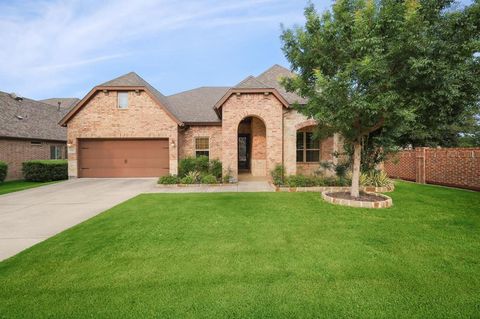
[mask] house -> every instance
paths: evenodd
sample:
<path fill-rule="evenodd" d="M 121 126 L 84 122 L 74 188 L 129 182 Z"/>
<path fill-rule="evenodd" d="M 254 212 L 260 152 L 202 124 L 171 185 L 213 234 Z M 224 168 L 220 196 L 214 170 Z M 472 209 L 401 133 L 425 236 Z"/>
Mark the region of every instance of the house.
<path fill-rule="evenodd" d="M 11 93 L 0 92 L 0 161 L 6 162 L 8 166 L 7 180 L 22 179 L 22 162 L 35 159 L 55 159 L 66 158 L 66 138 L 67 134 L 66 129 L 58 125 L 58 121 L 67 113 L 78 99 L 57 99 L 43 102 L 21 97 Z"/>
<path fill-rule="evenodd" d="M 146 177 L 177 173 L 179 159 L 189 156 L 205 155 L 222 161 L 224 173 L 228 173 L 235 178 L 244 174 L 267 178 L 276 164 L 284 164 L 287 174 L 311 174 L 319 168 L 322 161 L 335 161 L 334 152 L 340 149 L 340 140 L 338 134 L 320 141 L 314 140 L 312 132 L 316 122 L 302 115 L 291 106 L 295 103 L 304 104 L 305 100 L 295 94 L 286 92 L 279 82 L 281 78 L 294 76 L 292 72 L 281 66 L 275 65 L 258 76 L 249 76 L 234 87 L 202 87 L 169 96 L 165 96 L 135 73 L 129 73 L 95 87 L 59 122 L 68 129 L 68 156 L 70 177 Z"/>

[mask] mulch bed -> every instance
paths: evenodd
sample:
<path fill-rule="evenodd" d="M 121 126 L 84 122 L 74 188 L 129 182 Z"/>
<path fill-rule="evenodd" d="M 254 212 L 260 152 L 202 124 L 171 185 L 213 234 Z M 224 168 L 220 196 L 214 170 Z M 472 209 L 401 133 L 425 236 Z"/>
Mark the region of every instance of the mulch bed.
<path fill-rule="evenodd" d="M 328 196 L 335 198 L 351 200 L 358 201 L 368 202 L 372 202 L 385 201 L 385 198 L 381 196 L 373 194 L 362 192 L 360 192 L 360 196 L 358 197 L 352 197 L 349 192 L 336 192 L 332 193 L 328 193 Z"/>

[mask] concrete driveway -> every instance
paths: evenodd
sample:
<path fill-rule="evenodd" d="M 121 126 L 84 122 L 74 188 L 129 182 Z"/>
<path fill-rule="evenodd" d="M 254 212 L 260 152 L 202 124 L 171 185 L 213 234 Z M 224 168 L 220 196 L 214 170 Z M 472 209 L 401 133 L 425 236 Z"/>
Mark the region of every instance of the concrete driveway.
<path fill-rule="evenodd" d="M 110 208 L 141 193 L 150 192 L 155 189 L 156 179 L 76 179 L 0 196 L 0 260 L 10 257 L 25 249 Z"/>

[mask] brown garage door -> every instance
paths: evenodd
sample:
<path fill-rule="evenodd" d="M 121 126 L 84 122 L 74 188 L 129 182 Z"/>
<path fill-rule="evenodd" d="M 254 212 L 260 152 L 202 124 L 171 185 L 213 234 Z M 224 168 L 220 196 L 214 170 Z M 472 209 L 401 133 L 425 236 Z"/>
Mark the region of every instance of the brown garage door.
<path fill-rule="evenodd" d="M 79 173 L 80 177 L 157 177 L 169 174 L 169 158 L 168 139 L 127 139 L 109 140 L 88 139 L 79 141 Z"/>

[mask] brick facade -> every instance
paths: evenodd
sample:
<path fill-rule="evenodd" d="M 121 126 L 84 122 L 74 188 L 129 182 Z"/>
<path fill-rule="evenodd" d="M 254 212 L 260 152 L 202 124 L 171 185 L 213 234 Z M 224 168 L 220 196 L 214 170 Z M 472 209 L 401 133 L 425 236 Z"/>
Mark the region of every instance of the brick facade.
<path fill-rule="evenodd" d="M 68 123 L 68 143 L 69 177 L 78 177 L 77 159 L 78 149 L 78 140 L 84 138 L 169 138 L 170 174 L 176 174 L 178 170 L 178 159 L 195 155 L 195 138 L 200 137 L 208 137 L 210 158 L 222 160 L 224 173 L 229 172 L 234 178 L 238 178 L 238 133 L 247 133 L 251 135 L 251 175 L 270 177 L 270 173 L 277 164 L 284 164 L 287 174 L 312 174 L 319 169 L 321 161 L 336 161 L 332 154 L 340 148 L 338 134 L 321 142 L 321 157 L 319 163 L 296 163 L 296 131 L 316 125 L 314 121 L 308 119 L 303 115 L 292 109 L 285 108 L 279 99 L 272 93 L 245 93 L 233 94 L 227 98 L 221 107 L 222 120 L 221 125 L 194 125 L 180 126 L 144 91 L 129 91 L 129 107 L 125 109 L 117 109 L 117 92 L 113 90 L 106 91 L 98 91 Z M 250 122 L 241 122 L 247 118 L 251 118 Z"/>
<path fill-rule="evenodd" d="M 316 171 L 320 169 L 320 163 L 297 163 L 296 158 L 296 139 L 297 131 L 312 129 L 316 125 L 315 121 L 306 117 L 297 111 L 289 109 L 284 112 L 284 164 L 287 175 L 301 174 L 308 175 L 313 175 Z M 320 150 L 320 162 L 327 161 L 336 163 L 336 159 L 333 155 L 334 152 L 341 151 L 342 146 L 337 133 L 334 136 L 321 141 Z M 333 174 L 333 172 L 324 172 L 328 175 Z"/>
<path fill-rule="evenodd" d="M 440 149 L 428 148 L 419 148 L 415 150 L 406 150 L 394 155 L 390 160 L 386 161 L 384 167 L 389 176 L 397 178 L 425 183 L 444 185 L 476 190 L 480 190 L 480 148 L 444 148 Z"/>
<path fill-rule="evenodd" d="M 209 137 L 209 153 L 211 159 L 221 159 L 222 153 L 222 127 L 218 125 L 219 126 L 190 126 L 184 129 L 180 130 L 179 135 L 179 158 L 183 158 L 191 156 L 195 156 L 195 137 Z"/>
<path fill-rule="evenodd" d="M 169 138 L 169 168 L 171 174 L 177 174 L 178 158 L 178 125 L 146 92 L 142 91 L 137 92 L 133 91 L 129 91 L 128 99 L 129 103 L 128 109 L 119 109 L 117 106 L 117 91 L 112 91 L 104 92 L 98 91 L 91 99 L 67 124 L 68 130 L 68 136 L 67 140 L 68 144 L 69 177 L 78 177 L 77 161 L 78 147 L 78 139 L 85 138 Z"/>
<path fill-rule="evenodd" d="M 266 133 L 266 129 L 265 125 L 261 119 L 254 117 L 253 116 L 251 124 L 252 144 L 251 172 L 253 176 L 268 176 L 267 161 L 267 152 Z"/>
<path fill-rule="evenodd" d="M 324 162 L 326 161 L 333 162 L 334 158 L 333 154 L 334 150 L 334 139 L 332 136 L 321 141 L 320 146 L 320 162 Z M 303 163 L 296 163 L 296 173 L 304 175 L 314 175 L 316 171 L 321 170 L 320 163 Z M 334 173 L 329 171 L 325 172 L 321 171 L 329 176 Z"/>
<path fill-rule="evenodd" d="M 223 136 L 222 157 L 224 173 L 230 171 L 234 178 L 238 178 L 238 150 L 237 146 L 238 142 L 238 131 L 240 122 L 245 118 L 252 117 L 259 119 L 264 123 L 266 130 L 266 169 L 265 176 L 276 166 L 274 165 L 283 163 L 282 155 L 283 135 L 282 127 L 283 121 L 283 105 L 273 94 L 253 93 L 242 93 L 244 94 L 232 95 L 226 100 L 222 107 L 222 138 Z"/>
<path fill-rule="evenodd" d="M 50 159 L 51 153 L 50 146 L 56 146 L 60 147 L 60 153 L 63 159 L 65 156 L 66 142 L 57 142 L 33 140 L 13 139 L 0 139 L 0 161 L 5 161 L 8 165 L 8 171 L 6 180 L 17 180 L 23 178 L 22 169 L 22 163 L 29 160 L 35 160 Z M 35 145 L 31 143 L 35 141 Z"/>

